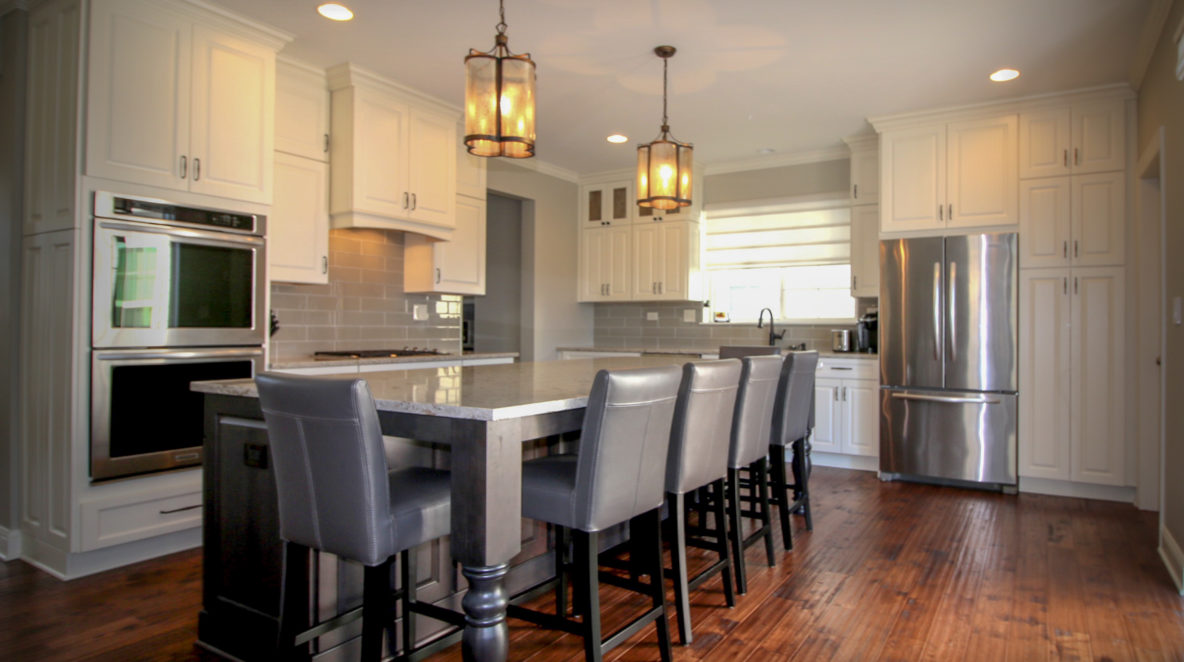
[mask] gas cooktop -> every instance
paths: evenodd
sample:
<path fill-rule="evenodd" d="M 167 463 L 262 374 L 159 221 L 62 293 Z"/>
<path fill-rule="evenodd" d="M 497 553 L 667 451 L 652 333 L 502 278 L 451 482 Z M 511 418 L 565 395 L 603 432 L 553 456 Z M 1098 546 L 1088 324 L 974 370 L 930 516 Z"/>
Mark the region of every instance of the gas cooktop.
<path fill-rule="evenodd" d="M 319 351 L 314 353 L 314 358 L 318 360 L 373 358 L 385 358 L 427 356 L 447 356 L 451 354 L 439 350 L 414 347 L 412 348 L 404 347 L 399 349 Z"/>

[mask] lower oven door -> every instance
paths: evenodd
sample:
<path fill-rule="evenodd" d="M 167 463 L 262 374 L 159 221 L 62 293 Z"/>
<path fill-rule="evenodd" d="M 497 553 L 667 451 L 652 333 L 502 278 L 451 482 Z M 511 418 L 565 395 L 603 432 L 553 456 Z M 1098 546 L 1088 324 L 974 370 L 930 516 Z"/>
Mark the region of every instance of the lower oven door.
<path fill-rule="evenodd" d="M 93 350 L 91 365 L 91 476 L 93 481 L 201 464 L 203 457 L 203 395 L 189 390 L 190 382 L 222 379 L 251 378 L 263 369 L 263 349 L 258 347 L 235 348 L 113 350 Z"/>

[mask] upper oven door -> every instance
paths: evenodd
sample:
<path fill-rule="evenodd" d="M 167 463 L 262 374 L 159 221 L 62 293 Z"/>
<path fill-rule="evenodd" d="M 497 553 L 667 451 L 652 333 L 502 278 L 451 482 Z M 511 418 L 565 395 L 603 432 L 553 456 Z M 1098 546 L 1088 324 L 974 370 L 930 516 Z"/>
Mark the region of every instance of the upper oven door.
<path fill-rule="evenodd" d="M 103 348 L 263 345 L 266 335 L 264 247 L 263 238 L 192 229 L 184 229 L 101 218 L 94 219 L 92 315 L 92 347 Z"/>

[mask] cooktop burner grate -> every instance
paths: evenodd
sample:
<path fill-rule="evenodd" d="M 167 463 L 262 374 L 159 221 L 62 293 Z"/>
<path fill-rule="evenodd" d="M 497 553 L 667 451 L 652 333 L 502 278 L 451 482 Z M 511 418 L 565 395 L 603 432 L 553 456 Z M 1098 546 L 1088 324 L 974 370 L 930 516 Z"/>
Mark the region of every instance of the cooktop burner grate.
<path fill-rule="evenodd" d="M 314 359 L 326 360 L 348 358 L 385 358 L 427 356 L 449 356 L 449 353 L 433 349 L 409 348 L 405 347 L 400 349 L 354 350 L 319 351 L 314 353 Z"/>

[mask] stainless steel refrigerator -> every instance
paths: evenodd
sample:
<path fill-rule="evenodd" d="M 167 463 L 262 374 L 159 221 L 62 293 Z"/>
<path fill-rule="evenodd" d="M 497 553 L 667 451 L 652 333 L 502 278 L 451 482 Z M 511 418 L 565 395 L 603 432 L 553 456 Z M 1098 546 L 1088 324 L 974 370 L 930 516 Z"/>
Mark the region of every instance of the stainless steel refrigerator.
<path fill-rule="evenodd" d="M 879 307 L 881 390 L 880 468 L 882 477 L 916 477 L 1010 486 L 1017 484 L 1018 272 L 1017 236 L 1014 232 L 888 240 L 880 242 L 881 288 Z"/>

